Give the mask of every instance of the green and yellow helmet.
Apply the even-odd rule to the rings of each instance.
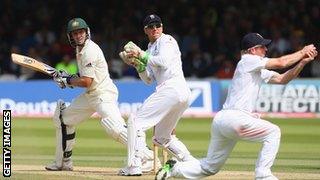
[[[85,21],[81,18],[75,18],[71,19],[68,23],[67,28],[67,35],[69,42],[72,47],[76,47],[77,45],[72,37],[70,33],[73,31],[80,29],[85,29],[87,33],[87,39],[90,39],[90,31],[89,27]]]

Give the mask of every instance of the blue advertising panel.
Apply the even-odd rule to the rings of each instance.
[[[55,85],[53,81],[35,81],[21,82],[17,81],[9,82],[0,82],[0,103],[1,111],[4,109],[11,109],[14,115],[42,116],[52,115],[55,109],[56,105],[56,100],[60,99],[64,99],[65,101],[69,102],[76,96],[81,93],[81,89],[72,89],[60,90],[60,88]]]
[[[61,89],[55,85],[54,81],[28,81],[24,82],[18,81],[13,82],[0,82],[0,105],[1,111],[4,109],[11,109],[16,116],[52,116],[58,99],[62,99],[68,103],[84,91],[84,88],[65,89]],[[285,116],[315,117],[320,111],[320,80],[295,80],[286,85],[270,85],[266,84],[261,87],[259,96],[256,102],[256,111],[271,116],[278,114]],[[202,116],[207,117],[211,116],[216,112],[220,110],[225,100],[227,94],[227,90],[230,84],[231,80],[213,80],[211,81],[189,81],[188,84],[191,90],[191,95],[189,100],[190,106],[183,115],[188,116]],[[136,112],[146,98],[152,94],[156,88],[154,84],[150,85],[146,85],[141,81],[114,81],[119,91],[119,96],[118,100],[121,113],[125,115]]]
[[[68,103],[69,103],[85,90],[83,88],[65,89],[61,89],[52,81],[40,81],[28,81],[0,82],[0,105],[1,111],[4,109],[11,109],[16,116],[51,116],[55,109],[57,99],[62,99]],[[221,89],[219,81],[192,81],[187,83],[191,89],[190,106],[185,113],[186,116],[211,116],[213,112],[219,111],[220,105],[220,89]],[[150,85],[146,85],[141,81],[114,81],[119,91],[119,107],[122,114],[125,115],[136,112],[146,98],[154,92],[155,88],[155,84]]]

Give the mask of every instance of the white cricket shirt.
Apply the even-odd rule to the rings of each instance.
[[[157,82],[157,86],[168,80],[173,78],[178,79],[182,81],[186,81],[185,80],[182,69],[181,54],[179,47],[176,41],[172,36],[163,33],[154,43],[149,43],[147,51],[150,55],[150,57],[147,66],[147,70],[155,81]]]
[[[117,90],[115,86],[110,77],[108,70],[108,66],[102,51],[98,45],[89,39],[87,39],[84,46],[80,52],[79,53],[79,49],[77,46],[76,52],[77,52],[76,56],[79,70],[80,76],[83,76],[93,78],[93,81],[90,87],[88,87],[86,92],[88,93],[97,94],[106,93],[104,92],[109,91],[117,93]]]
[[[228,93],[226,101],[223,106],[223,109],[241,110],[251,112],[254,110],[255,102],[257,99],[260,87],[263,81],[267,83],[270,79],[276,72],[264,69],[267,61],[270,59],[264,58],[256,55],[246,54],[242,55],[241,59],[238,63],[235,72],[230,86],[228,90]]]

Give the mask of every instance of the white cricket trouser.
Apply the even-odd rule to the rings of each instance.
[[[71,104],[62,111],[62,120],[66,130],[62,130],[63,132],[56,132],[57,138],[56,157],[56,161],[60,161],[62,150],[65,158],[71,156],[74,143],[75,143],[75,135],[74,137],[75,130],[75,126],[88,118],[95,112],[104,118],[110,119],[115,122],[119,122],[119,124],[123,124],[123,128],[125,126],[125,122],[122,117],[120,113],[119,109],[117,105],[117,94],[115,93],[113,94],[107,93],[100,96],[90,96],[85,93],[79,96],[71,102]],[[61,133],[63,134],[61,140],[60,137]],[[62,144],[62,149],[60,149],[60,144]],[[61,129],[56,130],[61,131]]]
[[[146,99],[141,107],[136,114],[135,119],[135,126],[137,130],[145,131],[151,127],[155,126],[155,137],[160,138],[171,139],[171,135],[172,131],[176,126],[183,113],[188,107],[188,99],[190,94],[190,90],[184,83],[179,87],[180,82],[174,83],[177,81],[171,81],[157,87],[156,91]]]
[[[74,126],[89,118],[94,112],[97,112],[101,117],[106,118],[114,119],[125,122],[124,121],[117,105],[117,94],[102,94],[101,96],[97,97],[92,97],[85,93],[83,94],[82,94],[72,101],[70,105],[63,111],[63,120],[64,124],[70,126]]]
[[[256,117],[252,114],[236,110],[223,110],[217,113],[212,124],[211,134],[211,138],[208,150],[207,157],[197,162],[178,162],[174,168],[171,175],[173,176],[182,177],[193,179],[198,179],[207,176],[215,174],[221,169],[238,140],[244,140],[254,142],[262,142],[263,145],[256,163],[255,174],[256,178],[272,176],[270,169],[275,159],[279,146],[281,133],[279,127],[269,122]]]
[[[145,136],[138,134],[143,134],[146,130],[155,126],[155,131],[153,139],[163,146],[168,143],[169,148],[173,148],[175,155],[187,158],[191,154],[184,145],[183,143],[176,139],[173,140],[172,133],[184,111],[188,108],[188,99],[190,95],[190,91],[185,82],[170,80],[159,86],[158,86],[155,92],[146,99],[141,107],[136,114],[133,122],[137,132],[134,149],[139,152],[142,148],[146,146]]]

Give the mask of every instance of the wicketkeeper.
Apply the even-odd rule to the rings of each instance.
[[[95,111],[102,117],[101,122],[102,125],[108,134],[117,141],[123,144],[127,145],[127,130],[125,122],[121,116],[117,103],[118,93],[117,89],[113,82],[110,78],[108,70],[108,66],[102,51],[99,46],[90,39],[90,30],[86,22],[80,18],[74,18],[68,22],[67,31],[67,35],[70,45],[75,48],[77,61],[79,70],[79,75],[70,75],[64,72],[59,72],[54,78],[54,80],[62,89],[68,87],[81,87],[86,88],[85,92],[73,100],[68,108],[63,101],[59,100],[55,111],[53,119],[56,129],[56,143],[55,162],[45,167],[46,169],[55,171],[62,170],[73,170],[71,158],[73,146],[75,142],[75,126],[86,119],[88,119]],[[142,153],[143,161],[143,171],[151,171],[153,168],[153,152],[146,147],[143,147]]]
[[[183,161],[194,159],[184,144],[175,137],[172,133],[184,111],[189,107],[188,100],[190,94],[190,90],[186,82],[182,69],[181,54],[176,40],[171,36],[163,33],[163,27],[161,18],[153,14],[146,17],[143,23],[144,31],[150,41],[146,52],[142,50],[132,42],[127,43],[124,48],[124,51],[120,53],[120,57],[128,64],[134,66],[138,72],[140,77],[146,84],[151,84],[154,80],[157,84],[155,92],[146,99],[141,107],[136,114],[129,117],[128,124],[128,163],[126,168],[120,170],[119,174],[125,176],[142,175],[141,167],[143,157],[142,155],[143,149],[146,145],[145,138],[145,130],[155,127],[153,142],[159,146],[164,148],[170,153],[180,160]]]

